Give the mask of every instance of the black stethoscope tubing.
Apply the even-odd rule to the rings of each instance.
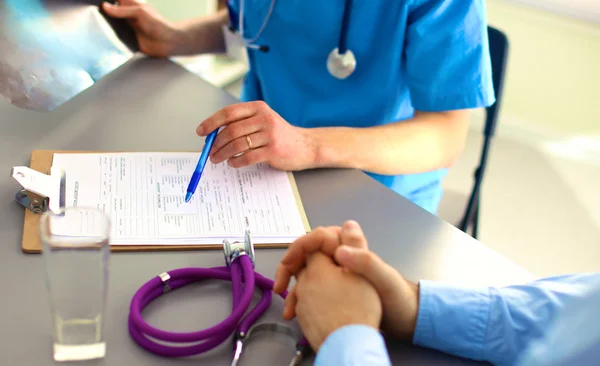
[[[349,26],[351,10],[353,6],[353,0],[345,0],[343,16],[341,25],[340,34],[338,42],[338,49],[340,54],[345,54],[347,50],[347,38]],[[228,8],[230,16],[230,29],[235,31],[236,23],[239,25],[239,21],[235,23],[233,16],[233,10],[228,1]],[[263,52],[269,52],[269,45],[254,45],[250,44],[247,46],[255,46],[249,48],[257,49]],[[270,7],[269,12],[265,18],[263,25],[261,26],[261,30],[265,28],[267,22],[270,16],[276,0],[272,0]],[[243,12],[240,8],[240,14],[244,15]],[[256,36],[253,39],[257,39],[260,34]],[[237,31],[239,32],[242,30],[238,29]],[[243,0],[241,3],[243,7]]]

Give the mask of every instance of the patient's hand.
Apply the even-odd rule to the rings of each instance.
[[[370,283],[362,277],[349,272],[335,264],[329,256],[319,252],[311,255],[307,261],[307,266],[297,275],[297,282],[291,294],[295,305],[294,312],[302,329],[304,335],[316,353],[327,337],[336,330],[348,325],[363,325],[378,329],[381,321],[381,302],[376,291]]]
[[[296,240],[290,247],[281,262],[276,272],[274,291],[280,293],[286,290],[292,276],[298,277],[314,253],[320,253],[329,257],[346,270],[362,277],[369,282],[376,290],[381,300],[383,308],[383,319],[382,326],[384,330],[399,338],[406,340],[412,340],[417,318],[419,294],[418,285],[409,281],[375,254],[369,250],[367,240],[357,222],[349,221],[341,228],[334,227],[318,229],[311,233]],[[291,320],[296,314],[296,294],[292,288],[284,309],[284,317]]]

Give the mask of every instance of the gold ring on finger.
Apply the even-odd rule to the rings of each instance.
[[[246,135],[246,138],[248,145],[249,150],[252,150],[253,149],[253,145],[251,139],[249,135]]]

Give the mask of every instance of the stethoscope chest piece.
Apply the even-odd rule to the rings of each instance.
[[[335,77],[339,79],[345,79],[349,76],[355,71],[357,62],[355,56],[352,51],[348,49],[345,53],[341,54],[339,53],[339,49],[335,48],[329,55],[327,59],[327,68],[330,74]]]
[[[243,242],[231,242],[226,239],[223,242],[223,248],[225,260],[227,266],[231,266],[232,262],[240,256],[243,255],[248,255],[254,267],[255,263],[255,255],[254,248],[252,244],[252,239],[249,230],[246,230],[244,240]]]

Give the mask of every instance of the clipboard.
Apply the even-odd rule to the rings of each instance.
[[[49,210],[54,211],[65,207],[65,199],[66,173],[60,169],[52,168],[53,157],[55,153],[67,154],[98,153],[108,153],[104,151],[71,151],[49,150],[34,150],[31,155],[29,167],[19,166],[13,167],[11,175],[23,188],[15,195],[15,200],[25,207],[22,241],[21,245],[23,253],[32,254],[38,254],[42,252],[42,246],[39,234],[39,225],[41,214]],[[165,251],[224,249],[222,243],[197,245],[192,244],[180,245],[173,244],[165,245],[111,245],[111,252]],[[298,209],[304,226],[307,233],[311,231],[310,227],[292,171],[288,175]],[[287,248],[290,244],[268,244],[254,243],[254,248]],[[58,199],[49,199],[54,196]]]

